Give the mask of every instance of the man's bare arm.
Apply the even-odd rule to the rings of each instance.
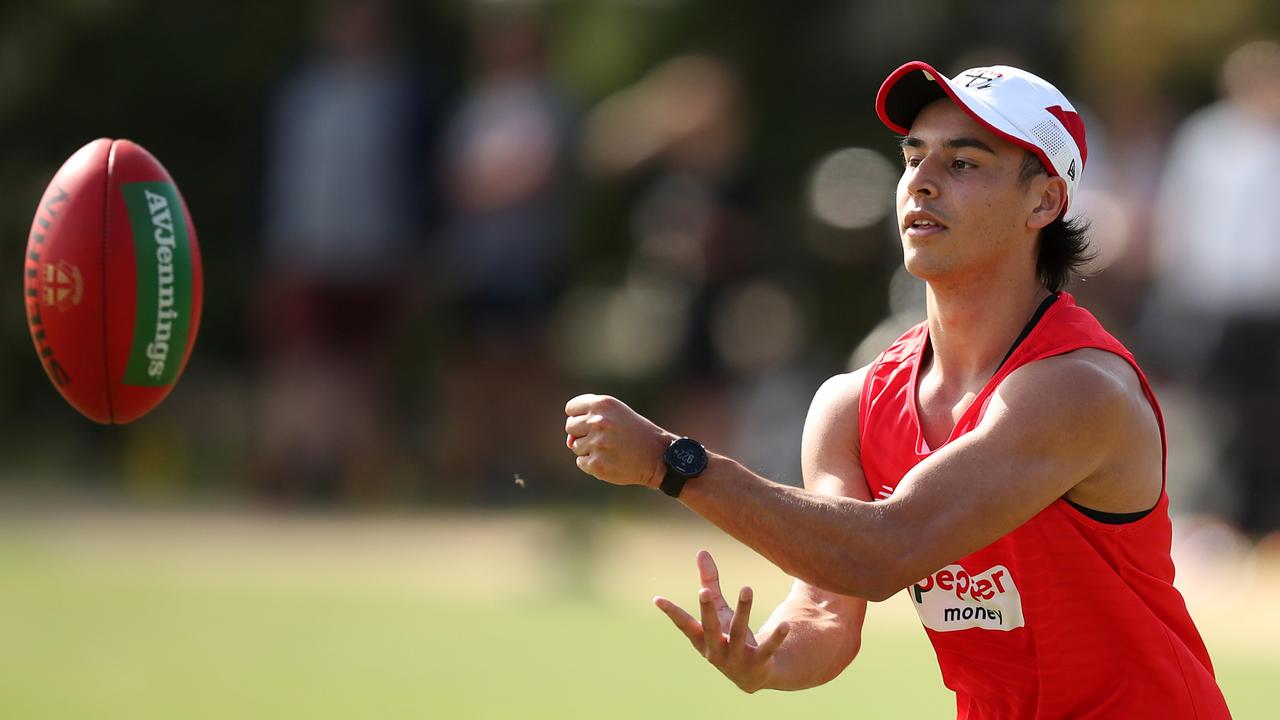
[[[831,592],[797,579],[787,597],[765,624],[764,629],[784,620],[791,626],[791,632],[778,651],[778,676],[773,686],[782,689],[799,689],[820,685],[836,677],[856,656],[860,648],[861,634],[867,603],[865,599]],[[802,444],[802,471],[806,489],[816,494],[837,498],[870,499],[860,460],[858,414],[859,402],[867,368],[831,378],[816,393],[806,420]]]
[[[1029,364],[1012,373],[995,393],[979,426],[931,455],[905,476],[891,499],[881,502],[831,496],[769,482],[728,458],[713,454],[706,472],[686,485],[679,500],[802,581],[838,594],[881,600],[956,558],[977,550],[1008,533],[1097,471],[1116,451],[1126,423],[1133,420],[1131,390],[1096,365],[1070,355]],[[567,405],[569,438],[581,469],[613,483],[639,482],[655,488],[662,477],[661,448],[673,437],[611,398],[580,396]]]
[[[701,622],[665,597],[654,600],[702,655],[747,693],[763,688],[797,690],[817,686],[835,678],[855,657],[860,646],[861,629],[866,609],[866,600],[832,593],[796,579],[790,592],[753,637],[746,628],[752,600],[751,588],[742,588],[736,611],[724,601],[716,567],[709,554],[699,553]],[[815,395],[805,426],[802,445],[802,467],[806,488],[823,495],[869,498],[858,457],[857,411],[864,371],[830,378]],[[708,622],[723,636],[718,644],[707,639]],[[753,652],[753,645],[758,636],[760,652]]]
[[[1062,357],[1029,364],[1010,375],[993,396],[980,426],[930,455],[904,477],[891,499],[876,503],[820,496],[768,482],[729,459],[716,455],[704,476],[688,484],[680,499],[691,508],[778,564],[787,572],[825,589],[881,601],[945,564],[985,546],[1019,526],[1095,472],[1111,453],[1128,405],[1124,390],[1108,375],[1077,359]],[[806,528],[798,537],[795,528]]]

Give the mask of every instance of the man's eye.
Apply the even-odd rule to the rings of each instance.
[[[951,164],[954,169],[962,170],[969,169],[976,167],[974,164],[964,160],[956,159]]]
[[[912,156],[905,158],[905,166],[913,168],[918,167],[921,161],[919,157]]]

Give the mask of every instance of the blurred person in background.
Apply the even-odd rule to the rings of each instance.
[[[1090,120],[1090,161],[1088,190],[1082,193],[1077,215],[1087,218],[1091,226],[1091,238],[1095,255],[1086,271],[1087,280],[1076,285],[1074,291],[1118,337],[1133,337],[1152,280],[1150,271],[1156,204],[1172,128],[1172,114],[1168,101],[1149,79],[1116,73],[1105,78],[1092,94],[1093,106],[1082,111]]]
[[[546,63],[546,34],[537,8],[517,3],[476,4],[473,8],[473,75],[459,104],[452,110],[442,138],[440,173],[445,202],[439,252],[433,261],[434,281],[448,336],[432,433],[435,474],[431,491],[473,497],[480,486],[491,491],[499,486],[487,481],[505,477],[504,490],[515,473],[539,474],[554,461],[546,452],[546,440],[529,431],[539,414],[555,410],[560,372],[548,349],[547,310],[562,281],[569,200],[566,156],[573,120],[571,105],[552,77]]]
[[[1207,650],[1173,582],[1163,423],[1154,395],[1132,355],[1062,288],[1088,259],[1084,226],[1066,218],[1089,156],[1083,121],[1059,90],[1032,74],[1009,66],[975,67],[948,79],[926,63],[912,62],[889,74],[876,99],[880,120],[902,138],[903,168],[896,195],[904,266],[927,284],[927,319],[890,344],[869,366],[829,379],[816,393],[803,434],[805,490],[774,483],[692,439],[665,431],[611,396],[579,395],[566,404],[565,441],[580,469],[608,483],[660,489],[757,551],[795,579],[792,592],[754,636],[749,626],[753,596],[745,587],[730,607],[709,553],[699,553],[698,618],[663,597],[654,602],[707,660],[743,690],[808,688],[832,680],[857,656],[868,601],[881,601],[905,589],[935,650],[943,680],[955,693],[958,718],[1229,718]]]
[[[315,45],[310,56],[276,93],[269,111],[265,150],[262,290],[252,316],[261,354],[261,440],[254,471],[255,490],[279,501],[353,499],[384,494],[395,463],[396,431],[389,406],[387,369],[398,335],[412,264],[423,234],[423,180],[427,162],[429,103],[398,34],[396,9],[390,0],[327,0],[316,7]]]
[[[691,53],[662,62],[636,83],[608,97],[591,112],[584,135],[584,157],[592,176],[636,184],[629,215],[630,248],[621,292],[637,298],[659,293],[663,301],[634,302],[627,329],[639,345],[667,350],[649,355],[650,361],[630,369],[643,379],[660,379],[671,389],[665,395],[671,415],[686,426],[700,428],[708,438],[726,445],[735,431],[725,411],[733,401],[730,372],[753,363],[749,358],[732,357],[747,338],[733,338],[734,299],[761,299],[785,315],[793,299],[772,282],[763,294],[751,292],[762,276],[755,197],[742,157],[748,133],[744,116],[742,80],[734,67],[718,57]],[[779,333],[795,332],[795,327],[778,327]],[[668,311],[659,317],[659,304]]]
[[[1248,533],[1258,535],[1280,529],[1280,457],[1274,450],[1275,413],[1280,404],[1280,226],[1269,220],[1270,194],[1280,183],[1280,43],[1258,40],[1240,47],[1227,58],[1221,72],[1222,100],[1191,115],[1178,130],[1173,141],[1155,215],[1154,251],[1155,293],[1146,326],[1163,364],[1180,380],[1200,390],[1209,410],[1220,402],[1228,422],[1220,429],[1224,442],[1212,473],[1226,475],[1229,485],[1210,480],[1204,505],[1225,510]]]

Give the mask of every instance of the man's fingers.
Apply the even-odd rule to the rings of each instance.
[[[723,596],[719,580],[718,569],[714,560],[710,553],[705,549],[698,552],[696,561],[699,572],[701,586],[711,592],[712,601],[718,613],[729,608]]]
[[[790,624],[784,621],[779,623],[768,637],[760,644],[757,655],[759,662],[765,662],[774,654],[790,632]]]
[[[612,396],[591,394],[582,394],[568,401],[565,407],[565,414],[570,417],[584,415],[594,412],[598,413],[621,409],[627,409],[626,405]]]
[[[704,588],[698,594],[703,629],[705,634],[709,636],[719,636],[723,631],[719,616],[714,606],[714,599],[710,591]]]
[[[703,655],[714,664],[719,665],[723,660],[725,652],[725,645],[720,620],[709,590],[704,588],[699,591],[699,600],[704,642]]]
[[[740,652],[745,645],[747,638],[750,634],[749,621],[753,597],[751,587],[743,587],[740,592],[737,609],[733,617],[729,634],[729,654]]]
[[[575,397],[568,401],[565,407],[565,413],[569,416],[573,416],[584,415],[591,405],[599,396],[592,394],[583,394]]]
[[[693,616],[668,599],[660,596],[653,599],[654,603],[690,641],[694,648],[700,653],[704,653],[704,635],[702,626]]]
[[[590,427],[589,421],[592,416],[588,414],[569,416],[565,423],[565,430],[567,434],[576,437],[582,437],[588,434]]]

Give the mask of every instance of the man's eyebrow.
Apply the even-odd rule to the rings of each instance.
[[[975,148],[986,152],[995,156],[995,151],[988,145],[982,141],[974,137],[958,137],[956,138],[949,138],[942,143],[943,147],[948,149],[971,148]],[[900,141],[899,145],[904,148],[908,147],[917,148],[925,146],[925,142],[918,137],[909,135],[903,137]]]

